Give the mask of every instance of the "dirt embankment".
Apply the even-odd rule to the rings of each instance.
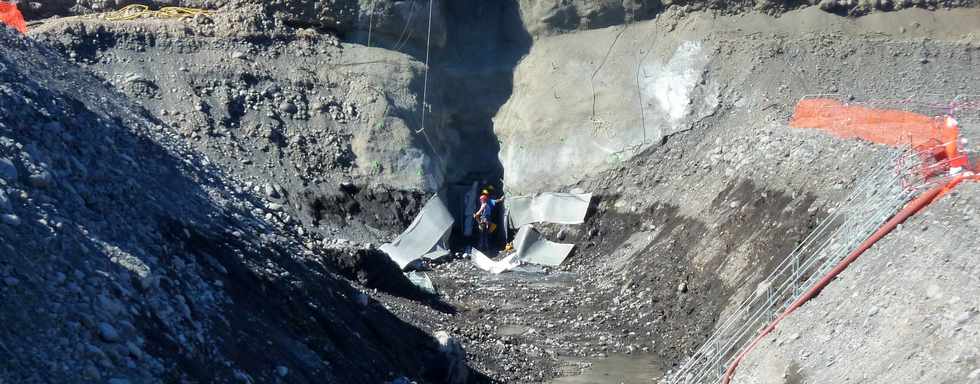
[[[933,14],[918,10],[873,15],[854,21],[808,9],[776,19],[767,16],[715,17],[693,15],[676,23],[669,19],[598,31],[578,32],[538,41],[517,69],[514,95],[496,116],[495,129],[501,134],[502,156],[509,192],[578,189],[598,193],[597,207],[586,226],[549,228],[550,237],[579,245],[567,265],[546,278],[525,277],[491,279],[467,265],[453,264],[434,273],[448,301],[460,308],[463,321],[456,324],[477,365],[509,381],[547,380],[548,375],[568,373],[568,366],[616,353],[649,354],[663,367],[679,363],[697,347],[734,303],[749,295],[772,266],[788,254],[850,189],[889,149],[855,140],[845,141],[786,126],[795,103],[806,94],[835,93],[858,100],[899,99],[939,87],[965,93],[980,84],[973,66],[979,53],[975,24],[931,22]],[[676,79],[693,69],[691,103],[681,103],[679,131],[659,136],[647,147],[609,155],[584,166],[555,160],[572,151],[572,163],[601,152],[591,146],[642,127],[642,110],[635,102],[636,64],[648,63],[650,71],[638,73],[654,78],[665,73],[682,45],[700,41],[700,68],[678,67]],[[634,119],[636,124],[611,128],[608,135],[597,135],[587,121],[592,112],[593,94],[611,123]],[[450,320],[430,318],[422,311],[396,308],[396,312],[424,324],[452,324]],[[697,113],[711,87],[717,89],[711,112],[699,117]],[[604,67],[597,42],[612,43],[622,31]],[[969,21],[975,10],[942,13],[952,20]],[[524,163],[507,159],[509,149],[529,151]],[[652,85],[649,110],[672,108],[661,104]],[[599,67],[596,94],[583,85]],[[638,36],[656,34],[657,41],[644,41]],[[517,182],[515,174],[538,172]],[[562,52],[582,52],[582,61]],[[525,368],[530,361],[547,370]],[[518,124],[516,114],[528,118]]]
[[[739,367],[732,383],[844,382],[849,380],[872,383],[920,382],[980,383],[980,334],[978,276],[980,272],[976,258],[980,248],[977,236],[977,211],[980,206],[980,184],[966,182],[893,232],[863,255],[831,285],[781,323],[773,333],[766,337]]]
[[[846,19],[812,8],[775,17],[757,13],[696,12],[694,4],[665,7],[652,22],[623,13],[630,25],[585,31],[605,22],[583,20],[578,12],[603,20],[603,7],[625,7],[624,2],[500,3],[465,1],[440,3],[447,35],[433,53],[428,136],[419,134],[423,71],[417,23],[377,42],[391,49],[364,47],[363,28],[339,38],[320,26],[289,21],[254,2],[191,22],[153,21],[113,23],[95,19],[60,19],[35,28],[31,36],[58,49],[68,64],[46,49],[39,55],[65,70],[44,72],[36,62],[27,73],[48,73],[58,88],[20,103],[31,116],[9,114],[11,121],[51,120],[43,99],[64,100],[74,114],[104,116],[54,128],[58,135],[41,135],[42,130],[8,129],[14,168],[32,175],[5,189],[17,218],[3,217],[34,232],[0,232],[28,245],[6,249],[21,255],[49,253],[59,228],[84,227],[67,238],[109,249],[81,253],[89,259],[51,265],[51,279],[27,275],[34,266],[18,258],[2,267],[5,287],[20,302],[43,302],[43,296],[69,297],[38,312],[3,312],[32,344],[0,345],[0,353],[16,356],[17,374],[44,369],[45,326],[75,315],[78,332],[57,337],[56,345],[82,346],[48,360],[95,375],[203,375],[213,369],[228,377],[294,381],[377,382],[402,374],[425,379],[434,344],[425,334],[444,329],[458,335],[478,370],[502,382],[541,382],[615,353],[646,354],[664,368],[679,362],[704,340],[730,303],[744,297],[886,150],[866,143],[840,141],[784,125],[797,99],[811,93],[835,93],[861,100],[905,97],[938,89],[965,93],[979,86],[976,10],[906,11]],[[595,209],[585,226],[545,228],[552,237],[578,246],[565,266],[548,274],[489,277],[462,260],[441,266],[432,273],[445,302],[403,292],[405,285],[390,265],[377,267],[379,254],[370,250],[349,251],[389,237],[410,221],[427,192],[454,181],[496,177],[503,171],[509,193],[578,188],[598,194]],[[147,132],[153,153],[183,151],[153,171],[141,146],[102,134],[101,128],[135,137],[132,125],[113,111],[133,111]],[[528,27],[526,7],[558,11],[560,26]],[[423,11],[418,1],[405,1],[384,9],[404,21]],[[37,155],[82,147],[88,163]],[[66,196],[46,195],[44,167],[53,167],[54,186],[65,184]],[[136,356],[159,362],[160,369],[125,371]],[[380,291],[362,295],[337,278],[337,274]],[[197,168],[187,180],[168,171],[188,163]],[[84,74],[73,65],[96,74],[122,93],[115,92]],[[139,296],[143,280],[160,290]],[[95,90],[83,97],[68,98],[69,90]],[[96,174],[69,183],[71,173]],[[91,135],[74,144],[75,131]],[[29,210],[49,213],[36,221]]]
[[[44,44],[1,30],[0,39],[0,191],[0,320],[4,325],[0,331],[0,381],[23,383],[46,382],[166,382],[179,381],[376,383],[406,375],[438,383],[441,366],[429,360],[441,356],[436,339],[397,318],[340,277],[330,260],[339,257],[322,248],[309,248],[272,218],[275,210],[223,172],[150,113]]]
[[[80,64],[108,81],[150,112],[247,189],[267,199],[273,211],[271,219],[299,229],[301,237],[313,232],[368,243],[398,231],[411,220],[426,190],[436,190],[442,181],[424,176],[441,174],[433,155],[412,132],[417,126],[414,90],[420,80],[419,63],[404,54],[343,44],[333,36],[310,32],[278,38],[251,35],[217,37],[226,26],[235,25],[233,13],[202,24],[166,21],[122,22],[76,19],[52,21],[32,31],[32,36],[61,50],[70,61]]]
[[[672,135],[699,125],[728,126],[785,119],[800,98],[815,94],[836,94],[858,100],[899,99],[934,93],[947,94],[950,100],[958,94],[968,94],[980,80],[973,68],[980,52],[976,37],[980,32],[977,10],[936,11],[910,10],[848,19],[811,9],[787,13],[775,18],[757,13],[725,18],[704,13],[678,19],[672,10],[652,21],[538,39],[514,72],[514,93],[494,116],[494,131],[501,140],[500,160],[505,170],[505,184],[509,192],[518,194],[552,189],[578,181],[582,176],[606,170],[648,148],[659,146]]]

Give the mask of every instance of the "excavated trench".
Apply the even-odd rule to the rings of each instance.
[[[695,351],[736,304],[753,294],[759,284],[822,220],[885,152],[884,148],[802,132],[786,127],[796,101],[808,93],[847,92],[869,100],[907,94],[910,90],[938,86],[947,78],[962,78],[972,85],[980,79],[969,69],[978,57],[968,43],[944,42],[926,54],[938,63],[922,69],[923,75],[900,82],[865,83],[870,78],[907,77],[910,61],[917,43],[908,37],[894,36],[895,42],[885,42],[834,29],[839,21],[814,9],[774,21],[765,18],[688,20],[682,29],[668,15],[651,23],[541,39],[515,69],[515,80],[502,85],[513,93],[501,109],[513,108],[531,132],[516,132],[506,119],[495,121],[494,132],[508,132],[501,145],[513,152],[524,139],[543,146],[524,163],[500,155],[506,166],[529,166],[539,173],[564,173],[550,180],[525,180],[553,191],[585,190],[595,194],[594,207],[582,226],[544,226],[542,230],[550,240],[575,244],[575,250],[563,266],[538,273],[490,276],[460,261],[437,267],[432,275],[443,296],[460,310],[453,325],[474,357],[474,366],[506,382],[576,382],[609,383],[649,381],[675,368]],[[648,145],[626,160],[605,161],[590,169],[589,158],[578,167],[560,164],[566,153],[599,152],[588,142],[616,141],[573,119],[588,114],[578,102],[600,106],[593,118],[631,120],[639,114],[661,127]],[[649,85],[653,107],[638,112],[632,98],[633,72],[651,79],[635,82]],[[878,62],[883,71],[821,72],[823,68],[835,68],[842,58],[855,63]],[[816,21],[828,23],[802,38],[794,36],[799,25]],[[593,73],[595,89],[571,82],[583,78],[565,66]],[[680,107],[681,120],[660,122],[656,114],[670,115]],[[881,30],[877,18],[860,28]],[[562,51],[583,49],[585,60]],[[641,39],[653,32],[662,46]],[[679,87],[662,95],[656,87]],[[526,192],[544,191],[516,184]],[[505,168],[504,173],[534,173]],[[713,34],[712,29],[741,31]],[[552,121],[554,126],[532,127]]]
[[[703,145],[714,142],[728,152],[733,140],[715,128],[727,124],[756,125],[751,121],[714,118],[737,111],[739,95],[720,93],[737,101],[722,101],[678,133],[666,134],[636,157],[591,176],[583,176],[577,187],[597,194],[587,222],[579,227],[545,226],[543,230],[548,237],[577,245],[574,253],[560,269],[496,277],[487,275],[458,260],[438,267],[430,274],[456,318],[447,324],[461,337],[479,370],[506,383],[528,381],[609,383],[648,381],[674,368],[706,339],[732,303],[743,299],[818,223],[874,155],[852,147],[845,151],[859,161],[834,174],[835,192],[797,179],[787,185],[769,181],[769,176],[820,170],[820,166],[802,166],[778,162],[777,171],[763,177],[731,175],[727,169],[712,167],[706,172],[675,170],[702,166],[689,160],[712,158],[718,150]],[[442,161],[444,188],[449,202],[458,202],[474,181],[502,188],[505,172],[493,119],[515,95],[515,70],[531,48],[532,40],[520,18],[516,4],[462,1],[445,3],[446,45],[432,51],[428,91],[432,108],[424,134],[415,135],[413,143]],[[711,72],[724,63],[708,64],[691,94],[709,97],[721,75]],[[684,198],[685,189],[705,188],[697,179],[713,180],[706,193],[691,193],[695,203]],[[763,149],[748,147],[754,157],[760,165],[772,160]],[[455,229],[453,247],[459,250],[472,242]],[[643,188],[678,194],[672,197],[644,196]],[[405,313],[404,309],[395,313],[428,323],[425,313]],[[464,203],[449,206],[457,217],[465,218]],[[820,158],[820,164],[841,167],[837,159]],[[751,142],[759,132],[736,132]],[[640,190],[620,193],[627,182]],[[411,53],[421,62],[421,49]],[[783,140],[800,140],[789,133]],[[783,105],[783,118],[792,105]],[[832,140],[817,145],[834,146]]]
[[[478,270],[463,259],[435,265],[430,274],[439,291],[438,298],[415,289],[379,251],[327,251],[324,270],[290,262],[277,249],[268,253],[306,286],[267,286],[226,249],[237,240],[172,223],[163,235],[202,264],[217,264],[229,272],[230,295],[240,303],[260,298],[264,304],[241,307],[257,316],[249,338],[286,323],[294,334],[345,340],[319,309],[292,299],[352,291],[314,284],[319,275],[336,273],[371,291],[371,297],[400,318],[393,326],[381,315],[365,326],[373,340],[397,340],[403,328],[420,341],[420,333],[448,330],[466,347],[476,382],[621,383],[654,380],[687,358],[709,335],[732,303],[742,300],[813,229],[876,157],[879,149],[788,130],[784,124],[797,98],[810,91],[854,92],[860,95],[886,95],[901,92],[901,84],[885,81],[876,73],[818,73],[812,82],[799,78],[805,64],[825,68],[848,58],[860,62],[891,59],[882,66],[898,77],[908,64],[876,42],[826,41],[819,37],[787,42],[786,35],[749,22],[742,36],[711,35],[691,20],[686,30],[668,14],[635,35],[614,29],[580,32],[581,45],[602,52],[582,72],[596,71],[611,55],[609,72],[639,70],[650,51],[661,61],[649,68],[654,86],[690,76],[694,89],[667,96],[689,99],[690,115],[627,157],[585,170],[572,183],[542,182],[556,190],[581,189],[596,194],[586,222],[580,226],[545,225],[540,229],[551,240],[575,244],[575,250],[562,267],[494,276]],[[383,109],[367,101],[350,108],[363,116],[383,115],[380,126],[411,129],[404,146],[424,151],[436,166],[422,169],[438,174],[436,188],[402,187],[388,171],[333,177],[337,169],[348,167],[359,173],[352,144],[340,143],[379,122],[371,119],[354,129],[318,130],[320,126],[341,126],[315,117],[297,118],[322,98],[325,111],[344,110],[345,105],[315,93],[318,88],[336,88],[348,78],[331,71],[320,84],[313,75],[281,78],[244,73],[241,88],[225,92],[211,80],[191,79],[194,102],[161,103],[172,83],[122,79],[125,94],[145,96],[146,109],[205,115],[172,122],[176,130],[196,123],[213,131],[232,121],[243,129],[214,134],[216,144],[236,148],[234,153],[207,152],[249,180],[251,187],[296,216],[292,231],[321,234],[311,248],[342,238],[374,245],[407,227],[432,191],[443,190],[455,216],[465,218],[463,196],[475,182],[504,190],[505,165],[500,156],[508,143],[497,135],[494,119],[513,98],[532,92],[515,85],[517,72],[536,44],[522,19],[518,2],[446,1],[438,12],[444,20],[445,41],[431,48],[424,131],[418,111],[424,81],[417,64],[425,60],[424,41],[416,36],[406,46],[400,34],[374,36],[374,49],[402,48],[407,57],[385,57],[416,72],[409,80],[385,78],[377,84],[402,86],[416,97],[385,96]],[[103,31],[76,32],[83,37],[58,46],[112,79],[113,71],[131,70],[122,51],[152,48],[182,52],[203,50],[244,52],[245,61],[274,46],[287,62],[292,54],[324,42],[317,39],[245,40],[214,48],[204,39],[174,45],[131,36],[94,41]],[[328,167],[289,170],[283,161],[309,143],[325,143],[337,161]],[[946,57],[975,84],[977,74],[968,74],[977,52],[949,43],[929,57]],[[553,99],[536,99],[544,116],[585,90],[556,82]],[[606,140],[592,130],[570,130],[556,117],[554,147],[558,153],[568,136],[581,135],[585,142]],[[689,53],[683,40],[713,40],[703,60],[671,60],[673,52]],[[615,42],[632,38],[635,47],[653,47],[641,38],[650,31],[658,38],[678,40],[639,54],[641,48],[616,51]],[[413,347],[400,345],[383,355],[403,365],[422,364]],[[282,113],[267,119],[247,105],[253,97],[268,97]],[[606,98],[608,104],[632,104],[625,93],[590,94],[586,99]],[[161,338],[156,354],[181,359],[179,348]],[[914,84],[922,89],[941,83],[942,69]],[[577,47],[567,35],[546,42],[567,50]],[[244,344],[243,359],[261,356],[261,346]],[[455,229],[452,246],[459,251],[471,242]],[[562,74],[562,51],[556,49],[550,73]],[[607,90],[635,86],[598,76]],[[884,83],[876,88],[846,88],[868,78]],[[270,143],[242,141],[253,128]],[[556,161],[549,153],[536,153],[542,169]],[[182,73],[180,64],[168,63],[157,74]],[[206,143],[210,137],[189,132],[184,138]],[[696,67],[691,76],[671,72],[688,65]],[[193,361],[180,361],[186,370],[202,374]],[[367,141],[393,140],[384,130]],[[236,96],[250,88],[262,88],[258,95]],[[617,62],[628,54],[636,56],[637,64]],[[413,346],[431,352],[432,343],[416,342]],[[631,110],[611,118],[634,119]],[[385,178],[387,184],[372,185],[373,178]],[[153,330],[152,318],[138,326]],[[254,167],[252,161],[271,164],[265,169]],[[535,79],[532,66],[522,80]],[[208,77],[228,74],[202,70]],[[727,27],[742,20],[720,20]],[[740,40],[768,36],[743,45]],[[362,33],[346,37],[360,42]],[[870,44],[874,52],[859,56]],[[355,341],[341,349],[356,350]],[[596,149],[584,144],[579,153]],[[556,163],[557,173],[569,173]]]

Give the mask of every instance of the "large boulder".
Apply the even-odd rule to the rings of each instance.
[[[654,44],[646,38],[658,32],[652,22],[633,24],[629,29],[611,28],[540,38],[517,67],[514,76],[514,94],[494,117],[494,130],[501,142],[500,161],[506,171],[505,186],[510,193],[529,193],[552,190],[578,181],[584,175],[620,166],[624,160],[661,142],[665,137],[690,128],[693,123],[713,113],[718,104],[718,85],[705,74],[711,51],[702,41],[661,38]]]

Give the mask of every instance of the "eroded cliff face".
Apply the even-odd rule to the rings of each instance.
[[[862,15],[874,12],[893,11],[911,8],[923,8],[931,10],[967,7],[975,7],[977,2],[969,0],[931,1],[899,0],[891,1],[806,0],[802,1],[792,0],[519,0],[522,18],[528,31],[535,37],[624,25],[640,21],[650,20],[667,10],[679,12],[672,15],[676,17],[684,14],[706,10],[726,14],[735,14],[756,12],[777,15],[790,11],[813,7],[831,13],[841,15]]]
[[[939,75],[958,80],[949,87],[951,92],[968,92],[962,86],[976,80],[969,68],[977,55],[970,37],[976,30],[976,10],[939,11],[945,21],[932,23],[931,12],[920,10],[876,14],[850,20],[811,8],[773,18],[759,14],[730,17],[695,15],[676,20],[672,10],[653,21],[539,38],[514,72],[514,93],[494,117],[494,129],[501,141],[501,155],[507,189],[519,193],[552,190],[580,179],[583,175],[610,168],[650,147],[660,146],[675,133],[697,127],[724,129],[726,125],[745,125],[760,117],[756,111],[775,108],[788,113],[799,99],[808,94],[831,93],[871,99],[913,94]],[[925,38],[937,44],[916,48]]]
[[[500,157],[506,171],[507,189],[519,193],[552,189],[577,181],[584,175],[605,169],[654,145],[658,145],[667,136],[689,128],[697,121],[711,115],[718,108],[720,87],[706,70],[711,54],[700,40],[648,39],[656,33],[653,23],[626,31],[616,28],[576,33],[539,40],[515,72],[515,93],[495,116],[495,130],[502,142]],[[546,155],[550,162],[538,161]]]
[[[43,43],[0,29],[0,199],[0,319],[6,325],[0,333],[0,381],[21,383],[86,381],[95,382],[239,381],[254,382],[382,382],[403,375],[424,378],[428,358],[441,356],[438,342],[423,331],[398,319],[352,284],[359,282],[410,297],[422,294],[402,278],[397,268],[382,255],[348,247],[327,247],[323,236],[307,233],[278,205],[226,173],[189,139],[121,92]],[[349,259],[373,258],[373,271],[391,272],[382,284]]]

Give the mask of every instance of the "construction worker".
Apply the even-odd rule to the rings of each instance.
[[[478,245],[478,249],[487,250],[489,247],[489,239],[492,228],[492,214],[496,204],[503,201],[505,197],[501,197],[498,199],[491,199],[488,190],[484,190],[480,197],[480,208],[473,215],[479,224],[480,236]]]

